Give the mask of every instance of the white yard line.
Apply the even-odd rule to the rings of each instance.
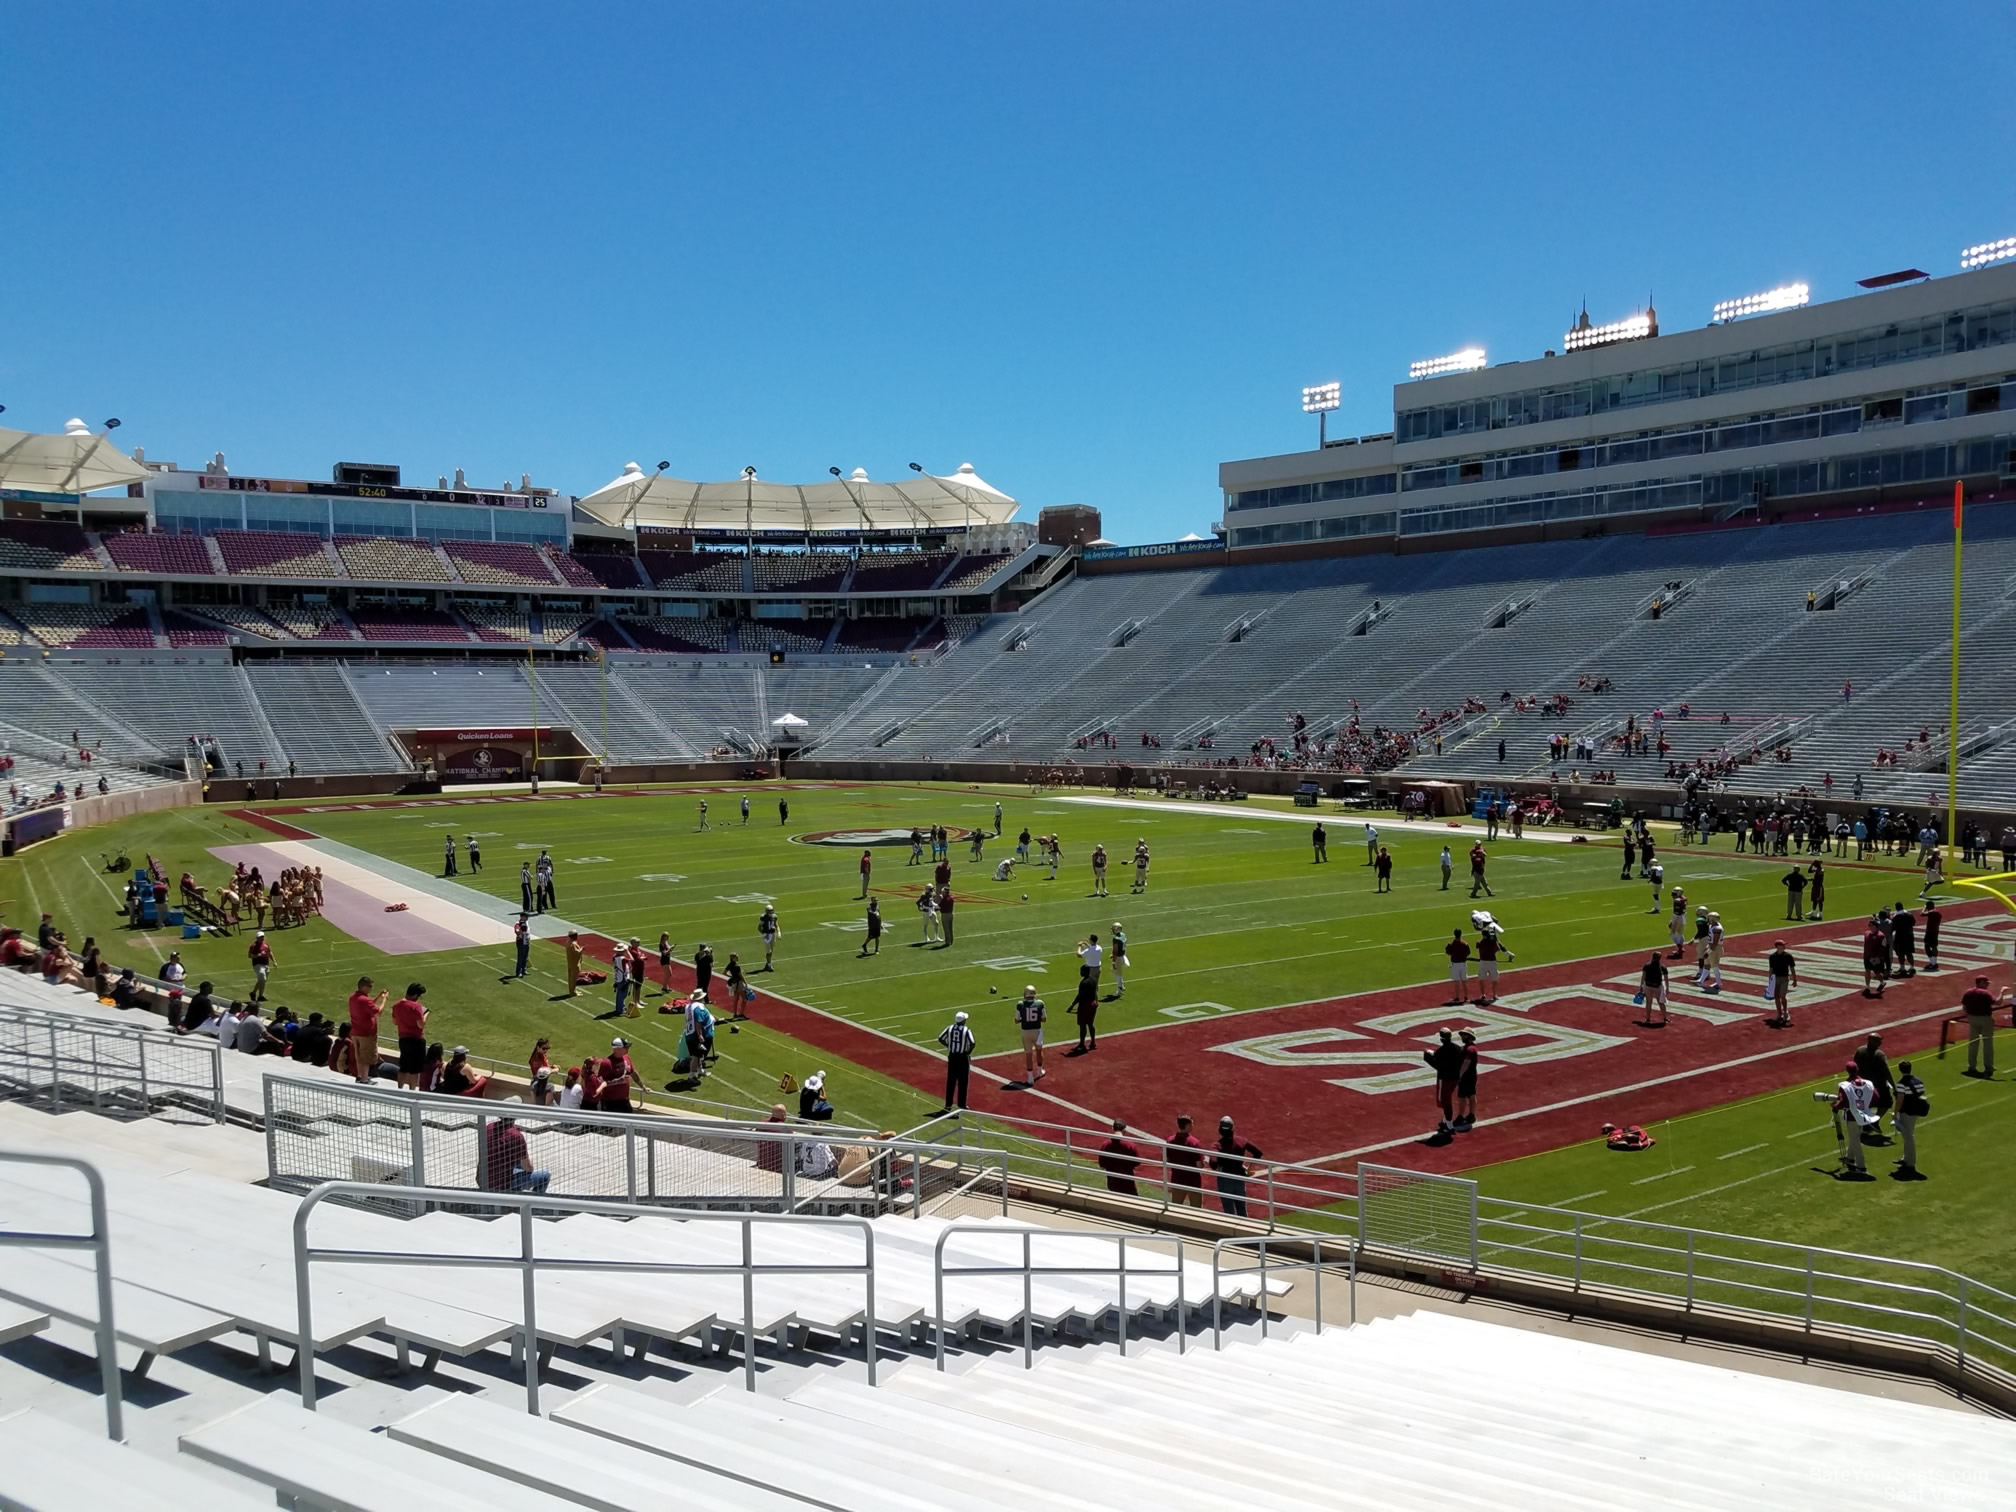
[[[1752,1145],[1728,1152],[1715,1158],[1719,1161],[1724,1161],[1736,1158],[1762,1150],[1768,1147],[1768,1142]]]
[[[1631,1184],[1637,1186],[1649,1184],[1690,1172],[1695,1169],[1695,1165],[1691,1165],[1676,1168],[1635,1179]]]

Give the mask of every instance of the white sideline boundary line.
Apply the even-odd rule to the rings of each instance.
[[[1362,843],[1364,821],[1349,814],[1319,809],[1287,812],[1239,803],[1144,800],[1099,796],[1060,796],[1053,801],[1079,805],[1187,815],[1220,819],[1231,815],[1303,826],[1334,819],[1340,827],[1334,837],[1348,849],[1352,843]],[[1453,822],[1437,818],[1407,823],[1396,818],[1385,824],[1374,825],[1383,834],[1456,834],[1483,837],[1489,833],[1486,825],[1468,821]],[[1567,831],[1548,827],[1528,829],[1519,840],[1561,844],[1572,843],[1577,836],[1588,837],[1589,831]],[[1501,825],[1497,838],[1500,842],[1514,840],[1508,827]]]

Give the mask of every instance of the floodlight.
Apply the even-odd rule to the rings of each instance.
[[[1409,367],[1409,379],[1419,379],[1481,369],[1487,365],[1485,348],[1471,347],[1445,356],[1415,361]]]
[[[1304,387],[1302,391],[1302,408],[1304,413],[1323,413],[1336,410],[1341,407],[1341,382],[1331,382],[1326,384]]]
[[[2016,256],[2016,236],[1965,248],[1961,255],[1961,266],[1963,270],[1973,269]]]
[[[1712,321],[1719,323],[1751,315],[1798,308],[1809,303],[1809,285],[1800,281],[1767,291],[1717,303],[1713,307]]]
[[[1600,326],[1588,324],[1586,313],[1577,328],[1564,334],[1564,350],[1573,351],[1646,338],[1655,333],[1650,314],[1642,313]]]

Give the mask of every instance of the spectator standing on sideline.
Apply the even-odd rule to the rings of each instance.
[[[1454,1132],[1454,1101],[1462,1053],[1454,1038],[1454,1031],[1444,1028],[1439,1031],[1439,1041],[1434,1049],[1422,1053],[1422,1057],[1435,1073],[1435,1093],[1439,1114],[1437,1133],[1445,1136]]]
[[[1471,955],[1471,946],[1464,940],[1462,930],[1458,927],[1452,931],[1452,940],[1443,947],[1449,962],[1449,977],[1452,984],[1452,997],[1447,1005],[1456,1006],[1467,1002],[1468,961]]]
[[[1043,1060],[1043,1031],[1046,1009],[1033,984],[1028,984],[1014,1006],[1014,1013],[1025,1057],[1025,1085],[1032,1086],[1045,1075]]]
[[[1929,1097],[1924,1084],[1914,1073],[1911,1061],[1899,1062],[1896,1086],[1896,1104],[1895,1125],[1904,1147],[1894,1175],[1898,1180],[1923,1180],[1917,1166],[1916,1131],[1918,1121],[1930,1113]]]
[[[1106,1173],[1108,1192],[1131,1197],[1139,1196],[1136,1174],[1143,1159],[1140,1148],[1127,1137],[1127,1125],[1117,1118],[1113,1122],[1111,1136],[1100,1149],[1097,1158],[1100,1168]]]
[[[1994,1028],[1993,1013],[1997,1001],[1989,989],[1989,979],[1985,976],[1976,976],[1974,987],[1964,994],[1960,1005],[1968,1025],[1968,1063],[1965,1075],[1990,1079],[1994,1077]]]
[[[1327,862],[1327,830],[1319,820],[1313,827],[1311,834],[1312,850],[1312,864],[1320,864]]]
[[[953,1022],[937,1036],[946,1053],[946,1090],[941,1115],[951,1113],[954,1109],[965,1110],[968,1104],[971,1062],[976,1043],[975,1037],[969,1026],[969,1015],[963,1010],[956,1012]]]
[[[623,1016],[630,986],[628,953],[620,943],[612,948],[611,963],[611,974],[614,996],[614,1011],[612,1016],[619,1017]]]
[[[1178,1116],[1175,1131],[1166,1143],[1164,1158],[1168,1192],[1172,1204],[1202,1208],[1202,1145],[1192,1131],[1192,1119],[1187,1115]]]
[[[1460,1058],[1457,1068],[1454,1129],[1465,1132],[1473,1128],[1476,1121],[1476,1102],[1479,1072],[1479,1053],[1476,1048],[1476,1035],[1471,1029],[1459,1030]]]
[[[377,1064],[378,1030],[380,1016],[385,1006],[387,993],[379,991],[374,996],[372,979],[367,976],[359,978],[356,990],[349,999],[348,1012],[355,1081],[368,1085]]]
[[[714,969],[714,954],[707,942],[700,942],[696,949],[692,964],[695,976],[696,989],[704,1000],[708,1000]]]
[[[1227,1215],[1243,1218],[1248,1215],[1247,1196],[1248,1161],[1263,1158],[1262,1150],[1236,1133],[1233,1117],[1227,1115],[1220,1119],[1216,1147],[1211,1159],[1223,1209]]]
[[[420,982],[409,983],[404,996],[391,1006],[398,1051],[398,1086],[418,1090],[427,1059],[426,1025],[429,1011],[422,1001],[425,990]]]
[[[1894,974],[1901,977],[1916,976],[1916,918],[1900,900],[1892,913],[1890,928]]]

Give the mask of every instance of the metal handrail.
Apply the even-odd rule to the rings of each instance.
[[[95,1108],[106,1090],[116,1091],[136,1085],[142,1107],[151,1111],[156,1094],[176,1093],[199,1105],[212,1122],[222,1123],[226,1115],[221,1042],[206,1036],[186,1036],[28,1005],[0,1004],[0,1025],[17,1024],[25,1033],[18,1047],[0,1041],[0,1080],[10,1051],[18,1052],[23,1073],[31,1079],[36,1068],[47,1067],[50,1111],[62,1112],[65,1081],[86,1086],[88,1103]],[[133,1062],[97,1053],[64,1053],[62,1039],[82,1035],[92,1041],[112,1041],[133,1052]],[[183,1081],[177,1072],[165,1068],[162,1062],[200,1058],[206,1062],[207,1078]],[[47,1050],[29,1046],[28,1038],[46,1034]],[[155,1063],[149,1069],[149,1046],[154,1049]]]
[[[96,1167],[76,1157],[0,1148],[0,1162],[37,1165],[75,1170],[85,1179],[89,1194],[91,1232],[87,1235],[36,1232],[20,1230],[0,1231],[0,1247],[91,1250],[99,1313],[94,1325],[108,1437],[115,1442],[123,1441],[123,1399],[113,1302],[109,1228],[104,1181]]]
[[[1131,1235],[1123,1230],[1067,1230],[1035,1226],[952,1224],[940,1233],[933,1250],[934,1290],[935,1369],[945,1371],[947,1338],[945,1282],[947,1276],[1020,1276],[1023,1284],[1022,1331],[1025,1370],[1034,1367],[1033,1287],[1037,1275],[1118,1277],[1116,1312],[1119,1351],[1123,1359],[1127,1353],[1128,1321],[1126,1290],[1128,1276],[1174,1275],[1177,1285],[1178,1353],[1187,1352],[1188,1306],[1180,1245],[1171,1267],[1145,1269],[1127,1266],[1127,1243],[1170,1242],[1153,1235]],[[1087,1239],[1116,1244],[1116,1263],[1112,1268],[1081,1265],[1034,1265],[1033,1242],[1038,1235],[1053,1239]],[[955,1237],[972,1235],[995,1237],[1013,1235],[1021,1238],[1022,1263],[1018,1266],[955,1264],[948,1267],[944,1250]]]
[[[632,1207],[618,1203],[549,1198],[532,1193],[470,1193],[445,1189],[419,1189],[417,1197],[466,1207],[473,1205],[518,1214],[519,1252],[515,1255],[476,1255],[430,1251],[357,1250],[309,1245],[309,1223],[316,1208],[328,1198],[372,1193],[373,1183],[329,1182],[304,1196],[292,1225],[298,1316],[297,1358],[302,1406],[316,1410],[311,1265],[315,1262],[519,1270],[522,1278],[522,1347],[527,1413],[538,1416],[539,1374],[536,1287],[538,1269],[625,1274],[740,1275],[743,1283],[743,1343],[745,1390],[756,1391],[754,1284],[757,1275],[861,1275],[864,1289],[863,1344],[868,1384],[876,1384],[875,1237],[871,1219],[847,1217],[817,1217]],[[596,1260],[568,1257],[537,1257],[534,1215],[585,1214],[635,1219],[641,1213],[683,1222],[735,1223],[742,1234],[739,1262],[714,1264],[647,1260]],[[792,1264],[755,1261],[753,1234],[758,1223],[859,1230],[865,1246],[861,1263]]]
[[[1480,1259],[1473,1271],[1565,1281],[1578,1293],[1599,1287],[1591,1271],[1627,1279],[1658,1278],[1678,1286],[1631,1285],[1632,1292],[1689,1310],[1724,1305],[1754,1316],[1794,1321],[1808,1335],[1834,1328],[1933,1348],[1964,1372],[1986,1370],[2016,1376],[2016,1295],[1937,1264],[1479,1196],[1477,1227],[1482,1254],[1517,1259]],[[1281,1163],[1251,1177],[1251,1201],[1266,1203],[1265,1224],[1273,1242],[1353,1244],[1352,1269],[1382,1248],[1364,1240],[1348,1202],[1356,1177],[1321,1167]],[[1087,1181],[1082,1161],[1096,1153],[1100,1132],[1010,1114],[956,1115],[964,1150],[1007,1153],[1018,1172],[1074,1189]],[[1136,1138],[1148,1166],[1171,1148],[1154,1138]],[[1167,1192],[1143,1203],[1160,1216],[1171,1207]],[[1240,1235],[1236,1244],[1251,1244],[1257,1236]],[[911,1132],[930,1130],[934,1118]]]
[[[1295,1237],[1285,1240],[1277,1235],[1223,1237],[1213,1244],[1213,1351],[1223,1350],[1222,1296],[1223,1256],[1228,1249],[1255,1248],[1258,1264],[1241,1268],[1240,1273],[1259,1273],[1262,1300],[1261,1331],[1263,1339],[1269,1336],[1269,1313],[1265,1304],[1267,1277],[1277,1269],[1308,1270],[1312,1272],[1314,1324],[1319,1335],[1325,1326],[1322,1285],[1325,1263],[1323,1258],[1324,1236]],[[1347,1252],[1348,1325],[1357,1323],[1356,1296],[1357,1260],[1361,1242],[1354,1237],[1346,1240],[1330,1239],[1333,1248],[1342,1243]],[[1278,1247],[1285,1243],[1312,1247],[1310,1259],[1270,1260],[1269,1245]]]
[[[1002,1213],[1008,1210],[1008,1160],[1005,1153],[975,1151],[812,1124],[762,1122],[742,1124],[710,1119],[683,1119],[663,1114],[617,1114],[409,1091],[398,1092],[270,1075],[262,1082],[269,1182],[278,1184],[293,1180],[279,1169],[278,1137],[283,1127],[299,1119],[275,1103],[301,1091],[320,1099],[365,1101],[380,1110],[383,1123],[406,1126],[410,1181],[363,1184],[381,1201],[394,1191],[402,1203],[424,1201],[426,1190],[486,1191],[487,1123],[506,1117],[525,1124],[550,1124],[622,1135],[623,1200],[641,1204],[656,1200],[657,1145],[665,1143],[731,1141],[738,1144],[778,1146],[779,1195],[788,1213],[831,1193],[825,1185],[801,1198],[796,1160],[801,1147],[819,1142],[838,1148],[863,1147],[873,1159],[906,1160],[912,1170],[912,1218],[921,1217],[924,1173],[928,1163],[962,1171],[977,1158],[997,1169]],[[428,1178],[424,1132],[430,1115],[466,1118],[478,1141],[470,1188],[445,1188]],[[869,1185],[880,1199],[886,1195],[870,1173]],[[645,1142],[641,1161],[636,1145]]]

